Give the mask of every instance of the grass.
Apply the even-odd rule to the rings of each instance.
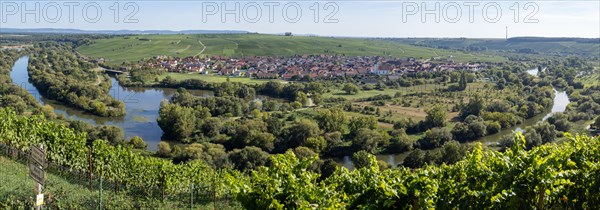
[[[174,79],[177,80],[196,79],[205,81],[209,82],[213,82],[217,83],[226,82],[228,77],[226,76],[214,75],[210,75],[194,73],[166,73],[156,76],[161,81],[168,76],[170,76]],[[282,80],[264,79],[254,79],[246,77],[229,77],[230,82],[238,82],[246,84],[261,84],[265,83],[269,81],[287,82]]]
[[[198,55],[214,56],[219,55],[239,57],[240,56],[288,56],[300,54],[334,54],[352,56],[360,56],[364,55],[375,56],[382,56],[426,58],[433,57],[451,59],[458,62],[475,61],[487,61],[496,62],[507,61],[504,57],[485,55],[476,55],[458,51],[429,48],[410,45],[387,41],[361,38],[342,38],[299,36],[286,36],[251,34],[228,34],[206,35],[195,34],[197,35],[145,35],[121,36],[108,39],[95,40],[93,44],[79,47],[76,50],[85,55],[96,58],[103,58],[110,64],[116,65],[126,62],[135,62],[142,59],[162,55],[184,57]]]
[[[509,88],[502,90],[496,90],[493,83],[485,82],[468,83],[467,90],[459,92],[447,92],[439,90],[447,88],[450,84],[446,85],[438,85],[432,84],[420,85],[404,88],[387,88],[383,90],[373,90],[361,91],[354,95],[348,95],[338,88],[333,88],[327,93],[323,97],[343,97],[350,101],[354,106],[360,110],[367,106],[373,107],[380,110],[380,115],[378,116],[371,112],[354,111],[345,113],[349,116],[353,116],[370,115],[375,116],[379,119],[390,120],[394,121],[399,119],[410,118],[416,122],[425,119],[427,109],[436,104],[444,105],[449,111],[447,121],[452,121],[460,113],[451,111],[455,104],[466,103],[475,95],[479,95],[483,100],[487,102],[512,96],[516,96],[517,92],[513,89]],[[385,105],[376,105],[371,101],[365,101],[359,100],[382,94],[394,97],[397,92],[403,96],[384,101]],[[383,129],[390,129],[393,125],[389,123],[379,123],[379,127]],[[453,123],[451,122],[449,128],[453,128]]]
[[[99,205],[99,195],[98,186],[94,186],[94,191],[89,190],[89,185],[76,181],[70,180],[66,178],[71,176],[62,176],[46,172],[46,184],[43,190],[46,203],[51,203],[52,207],[68,209],[96,209]],[[29,176],[29,170],[27,166],[21,163],[0,155],[0,193],[0,209],[3,205],[12,204],[31,204],[35,198],[34,191],[35,183]],[[158,200],[141,197],[132,196],[122,192],[116,193],[113,190],[105,188],[103,192],[103,209],[171,209],[190,208],[189,203],[181,203],[168,200],[164,202]],[[195,202],[194,209],[213,209],[213,203],[201,203]],[[223,206],[220,204],[219,208],[236,208],[231,206]]]
[[[600,85],[600,74],[593,74],[580,78],[577,79],[582,82],[586,88],[587,87],[596,85]],[[596,72],[600,72],[600,67],[597,67],[596,70]]]

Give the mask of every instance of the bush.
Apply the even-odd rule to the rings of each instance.
[[[497,133],[501,130],[501,126],[499,122],[495,121],[487,121],[487,134],[489,135]]]
[[[425,132],[425,136],[418,141],[420,148],[424,149],[428,149],[441,147],[444,143],[453,139],[452,134],[447,128],[434,128]]]
[[[162,141],[158,143],[158,150],[157,154],[163,157],[168,157],[170,155],[171,151],[171,147],[169,143]]]
[[[138,136],[135,136],[129,140],[129,144],[133,146],[133,148],[138,149],[145,149],[147,148],[147,144],[143,141],[143,139]]]

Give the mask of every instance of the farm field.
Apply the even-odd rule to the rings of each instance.
[[[286,36],[251,34],[230,34],[208,35],[197,34],[195,35],[143,35],[121,36],[108,39],[95,40],[94,44],[82,46],[76,49],[79,53],[95,58],[104,58],[108,64],[116,65],[126,62],[136,62],[142,59],[161,55],[182,57],[202,55],[209,56],[230,56],[234,57],[247,56],[289,56],[301,54],[333,54],[351,56],[382,56],[428,58],[441,58],[450,59],[458,62],[475,61],[484,61],[497,62],[506,61],[506,59],[498,56],[469,54],[458,51],[421,47],[387,41],[362,38],[342,38],[299,36]]]

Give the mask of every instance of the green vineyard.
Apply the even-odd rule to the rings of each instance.
[[[529,151],[525,149],[525,138],[517,133],[515,146],[504,152],[482,149],[481,145],[477,146],[462,160],[453,165],[429,166],[413,170],[405,168],[380,170],[372,155],[370,166],[350,171],[341,167],[327,177],[314,170],[316,157],[298,159],[290,152],[273,156],[269,167],[262,167],[247,174],[233,170],[215,170],[198,161],[181,164],[136,153],[129,147],[113,146],[102,140],[96,141],[88,148],[85,134],[77,133],[63,124],[47,120],[42,116],[23,117],[8,109],[0,109],[0,143],[28,152],[31,145],[44,144],[48,160],[64,167],[74,173],[89,173],[89,163],[88,151],[91,147],[92,173],[115,185],[117,190],[140,196],[161,199],[189,196],[190,185],[212,192],[214,199],[233,198],[247,209],[489,209],[598,209],[600,205],[600,139],[595,137],[567,135],[566,141],[536,147]],[[14,208],[15,200],[0,197],[0,209]],[[48,203],[49,208],[90,208],[82,206],[58,207]]]

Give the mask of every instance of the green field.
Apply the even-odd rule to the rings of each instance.
[[[587,87],[596,85],[600,85],[600,67],[595,67],[595,72],[590,75],[585,76],[577,79],[581,82]]]
[[[458,62],[471,61],[490,61],[494,62],[505,61],[503,57],[484,55],[474,55],[457,51],[427,48],[387,41],[361,38],[343,38],[296,36],[286,36],[251,34],[197,35],[144,35],[122,36],[107,39],[95,40],[93,44],[82,46],[76,49],[79,53],[95,58],[104,58],[110,64],[120,64],[124,62],[135,62],[142,59],[162,55],[184,57],[198,55],[205,55],[209,56],[220,55],[237,57],[242,56],[286,56],[308,54],[334,54],[352,56],[368,55],[373,56],[382,56],[426,58],[433,58],[450,59]]]
[[[168,76],[176,80],[196,79],[205,81],[210,82],[219,83],[226,82],[228,77],[226,76],[213,75],[209,75],[194,73],[165,73],[156,77],[161,81]],[[287,82],[282,80],[266,79],[254,79],[246,77],[229,77],[230,82],[238,82],[246,84],[260,84],[265,83],[269,81]],[[152,81],[147,81],[150,82]]]
[[[399,43],[410,44],[416,44],[422,46],[438,47],[446,49],[466,49],[471,48],[475,50],[505,52],[516,52],[519,50],[531,50],[535,53],[525,55],[552,55],[556,56],[575,55],[589,57],[596,57],[600,56],[600,44],[597,39],[571,38],[517,37],[507,39],[476,39],[454,38],[441,38],[437,39],[427,38],[396,38],[391,40]]]

